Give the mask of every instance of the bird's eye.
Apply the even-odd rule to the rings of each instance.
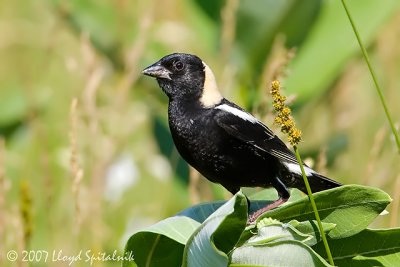
[[[173,64],[174,68],[178,71],[180,71],[184,68],[184,64],[180,61],[175,61]]]

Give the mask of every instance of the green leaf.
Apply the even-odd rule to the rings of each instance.
[[[227,253],[233,249],[245,227],[247,222],[247,202],[245,196],[240,192],[239,192],[210,216],[195,232],[190,238],[185,248],[182,266],[217,266],[228,266],[228,258]]]
[[[297,229],[297,230],[304,234],[310,235],[313,237],[309,240],[307,240],[306,244],[310,246],[312,246],[321,241],[321,235],[319,230],[318,227],[317,221],[313,220],[311,221],[307,221],[299,222],[295,220],[293,220],[288,223],[292,225]],[[335,229],[336,225],[332,223],[321,222],[325,233],[331,231],[334,227]]]
[[[236,42],[242,57],[246,59],[247,66],[251,66],[252,73],[247,76],[254,78],[254,70],[261,69],[270,51],[274,38],[280,34],[284,34],[288,44],[292,46],[297,46],[301,44],[307,36],[307,34],[318,15],[321,4],[321,0],[311,0],[307,1],[291,0],[282,1],[268,0],[254,0],[252,1],[240,1],[240,7],[237,13],[237,17]]]
[[[277,200],[279,197],[276,190],[273,188],[268,188],[263,190],[249,196],[249,198],[251,201],[250,205],[249,214],[250,214],[256,211]],[[287,205],[287,204],[298,200],[305,196],[305,194],[301,191],[295,188],[291,188],[293,189],[290,189],[290,197],[286,203],[282,204],[282,206]]]
[[[367,229],[353,236],[342,239],[329,240],[329,245],[334,258],[335,264],[339,266],[399,266],[400,260],[400,228],[394,228],[396,229],[375,230]],[[326,255],[323,245],[321,243],[314,247],[316,252],[323,256]]]
[[[123,266],[145,266],[180,266],[184,249],[184,246],[191,235],[200,225],[199,223],[189,218],[181,216],[174,216],[176,217],[171,217],[157,223],[131,236],[126,245],[125,250],[125,256],[131,252],[134,257],[135,263],[126,261],[123,262]]]
[[[304,242],[304,243],[310,246],[312,246],[321,241],[321,236],[319,231],[318,226],[316,221],[308,221],[298,222],[297,220],[293,220],[283,225],[290,225],[303,234],[312,237]],[[248,225],[242,235],[237,245],[237,246],[241,246],[254,236],[256,225]],[[332,230],[336,225],[332,223],[321,222],[325,233],[326,233]]]
[[[289,223],[285,224],[281,223],[280,221],[269,218],[265,218],[257,223],[258,234],[254,236],[249,239],[243,246],[249,245],[253,245],[253,246],[266,244],[267,243],[275,242],[285,240],[296,240],[304,243],[311,239],[312,239],[312,235],[304,234],[297,230],[294,226]]]
[[[177,216],[185,216],[202,223],[214,212],[223,205],[227,201],[213,201],[215,202],[202,203],[188,208],[178,213]],[[278,196],[275,189],[271,188],[267,188],[248,197],[251,201],[250,205],[249,212],[250,213],[254,212],[278,199]],[[287,203],[295,201],[305,196],[305,194],[299,190],[294,188],[290,190],[291,195]]]
[[[257,266],[295,266],[300,267],[302,266],[306,267],[313,266],[330,266],[326,261],[308,246],[301,242],[294,240],[286,240],[269,243],[263,246],[244,246],[237,248],[233,251],[230,267]]]
[[[365,229],[385,208],[391,201],[390,196],[382,190],[375,188],[357,185],[347,185],[320,192],[314,194],[315,201],[322,221],[324,222],[336,224],[336,227],[329,232],[329,237],[334,238],[342,238],[354,235]],[[305,221],[315,219],[315,217],[307,196],[299,200],[269,211],[263,214],[259,219],[269,217],[285,222],[292,220]]]
[[[254,245],[285,240],[295,240],[303,242],[307,245],[312,246],[321,241],[320,233],[317,225],[316,221],[310,221],[300,222],[293,220],[288,223],[283,223],[277,220],[270,218],[265,218],[258,222],[256,227],[258,232],[254,236],[255,229],[248,227],[242,235],[240,245],[246,245],[250,244]],[[331,223],[324,223],[323,221],[322,225],[325,232],[328,232],[333,229],[335,225]]]
[[[305,41],[300,48],[290,67],[290,74],[286,79],[284,85],[288,92],[298,94],[299,101],[305,100],[316,94],[317,92],[321,92],[334,82],[338,74],[342,71],[343,67],[351,56],[359,51],[357,42],[347,17],[340,1],[323,1],[321,13]],[[348,4],[359,28],[362,39],[367,43],[370,43],[382,24],[392,15],[399,5],[399,0],[388,0],[383,4],[379,1],[367,1],[348,1]]]
[[[100,3],[96,1],[80,1],[75,0],[71,1],[68,1],[68,8],[64,8],[57,0],[54,4],[63,13],[62,17],[77,34],[81,34],[82,32],[87,33],[93,46],[100,52],[109,58],[115,67],[121,68],[123,65],[123,61],[121,57],[122,48],[118,34],[125,29],[119,29],[118,20],[122,13],[117,13],[115,8],[112,3],[104,2]]]
[[[216,201],[214,202],[202,203],[188,208],[178,213],[177,216],[185,216],[197,221],[197,222],[202,223],[214,212],[217,210],[227,202],[225,201]]]
[[[251,200],[262,200],[266,201],[267,200],[272,202],[278,199],[279,197],[276,190],[273,188],[267,188],[255,193],[248,197]],[[305,196],[305,194],[301,191],[295,188],[291,188],[293,189],[290,189],[290,197],[288,201],[288,202],[292,202],[297,200]]]

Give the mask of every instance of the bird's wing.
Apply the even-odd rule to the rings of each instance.
[[[298,164],[296,157],[278,137],[266,126],[250,114],[244,111],[240,108],[234,105],[223,104],[216,107],[217,111],[214,117],[216,123],[230,135],[244,142],[252,145],[260,151],[270,154],[287,163]]]

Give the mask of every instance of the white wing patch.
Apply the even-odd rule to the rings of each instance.
[[[283,162],[283,163],[288,169],[290,171],[297,174],[302,175],[300,166],[297,164],[293,163],[289,163]],[[309,176],[316,172],[315,171],[308,167],[304,166],[304,170],[306,175]]]
[[[270,152],[273,155],[283,160],[289,161],[286,163],[290,163],[290,162],[296,165],[297,165],[297,160],[294,154],[290,154],[287,152],[283,152],[275,149],[271,149]]]
[[[254,123],[254,124],[259,122],[257,119],[250,114],[248,113],[226,104],[223,104],[216,107],[214,108],[218,109],[223,110],[232,114],[244,120]]]
[[[214,106],[219,103],[220,103],[223,98],[220,92],[219,92],[215,77],[211,69],[210,69],[203,61],[205,78],[202,95],[200,99],[200,103],[205,107],[210,107]]]

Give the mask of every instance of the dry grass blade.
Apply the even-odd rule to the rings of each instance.
[[[222,25],[221,42],[221,53],[223,61],[227,62],[231,52],[233,45],[235,37],[236,21],[236,13],[238,9],[239,5],[239,0],[228,0],[225,5],[221,12]]]
[[[139,20],[139,26],[138,33],[135,39],[136,41],[132,46],[127,52],[124,58],[126,69],[125,73],[118,87],[118,97],[116,98],[118,106],[126,101],[129,89],[134,83],[140,74],[140,69],[138,69],[140,59],[146,49],[146,45],[148,41],[148,34],[153,23],[153,2],[150,0],[149,4],[143,14]]]
[[[265,84],[271,84],[273,80],[279,80],[286,75],[285,74],[287,67],[290,62],[295,55],[295,49],[287,49],[284,44],[285,40],[282,35],[278,35],[274,40],[271,50],[271,54],[264,64],[258,89],[259,93],[263,91],[265,87]],[[265,117],[267,113],[264,107],[267,107],[270,100],[267,94],[260,94],[261,99],[259,103],[255,108],[255,112],[261,117]],[[290,102],[289,99],[286,101]]]
[[[28,248],[31,239],[33,228],[33,214],[32,195],[31,188],[27,180],[25,179],[20,182],[20,212],[22,220],[23,232],[24,248]]]
[[[70,170],[72,174],[73,179],[72,188],[72,192],[74,197],[75,205],[75,216],[76,224],[79,226],[81,222],[80,206],[79,197],[79,190],[82,178],[83,178],[83,171],[78,162],[77,134],[77,108],[78,102],[77,98],[74,98],[71,103],[70,110],[70,130],[69,134],[70,142]]]

